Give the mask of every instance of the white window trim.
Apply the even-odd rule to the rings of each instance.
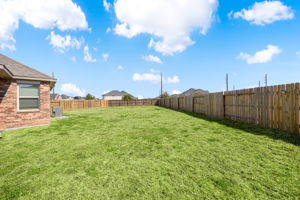
[[[40,82],[36,81],[17,81],[17,111],[24,112],[29,111],[27,112],[34,111],[39,111],[40,109]],[[19,87],[20,89],[19,85],[37,85],[38,87],[38,92],[39,96],[34,97],[24,96],[20,97],[19,92]],[[20,109],[20,108],[19,104],[20,98],[37,98],[38,100],[38,108],[36,109]]]
[[[17,83],[19,84],[32,85],[40,85],[40,81],[32,81],[18,80]]]

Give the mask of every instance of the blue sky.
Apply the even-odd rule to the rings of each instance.
[[[99,97],[106,91],[115,90],[125,90],[133,95],[146,98],[158,96],[160,87],[157,77],[161,71],[165,77],[164,89],[169,93],[186,90],[192,87],[205,89],[211,91],[222,91],[225,87],[225,73],[229,74],[230,88],[240,89],[257,86],[260,79],[263,83],[264,73],[268,74],[270,85],[299,82],[300,66],[300,39],[300,20],[298,16],[300,9],[300,2],[296,0],[268,1],[198,0],[186,0],[183,6],[178,0],[166,1],[160,6],[160,1],[142,0],[127,0],[107,1],[109,7],[106,11],[102,0],[53,0],[53,5],[47,10],[56,20],[51,24],[46,16],[39,16],[39,12],[30,8],[22,13],[38,13],[34,16],[15,13],[6,5],[7,1],[1,1],[0,6],[7,11],[0,15],[0,28],[8,31],[0,34],[0,52],[23,63],[48,74],[54,72],[58,81],[55,88],[56,92],[77,95],[91,93]],[[4,21],[10,17],[18,22],[18,27]],[[43,0],[32,0],[33,4],[48,4]],[[62,43],[61,38],[66,39],[66,35],[70,36],[68,42]],[[6,37],[11,34],[15,41]],[[13,0],[22,5],[22,0]],[[115,28],[126,23],[126,27]],[[35,6],[42,12],[43,7]],[[66,3],[65,5],[55,5],[55,1],[59,4]],[[159,9],[155,8],[154,1],[158,5]],[[149,46],[151,38],[155,41]],[[67,12],[68,17],[61,14]],[[107,54],[108,58],[104,58],[103,54]],[[25,5],[21,9],[28,9]],[[162,63],[157,63],[159,58]]]

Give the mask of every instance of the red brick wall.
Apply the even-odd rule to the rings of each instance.
[[[49,124],[50,122],[50,86],[48,82],[41,82],[40,87],[40,107],[39,111],[18,111],[17,104],[17,80],[5,80],[0,78],[0,131],[5,129],[23,127],[40,125]]]

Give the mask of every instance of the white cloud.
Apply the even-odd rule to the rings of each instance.
[[[143,95],[138,95],[138,99],[144,99]]]
[[[149,73],[145,73],[141,74],[137,73],[134,73],[132,79],[135,81],[147,81],[155,83],[159,83],[161,80],[161,75],[157,73],[153,72]],[[163,83],[171,84],[172,83],[179,83],[180,81],[179,77],[177,76],[173,76],[171,77],[163,77]]]
[[[69,49],[72,48],[80,49],[81,46],[84,42],[84,38],[78,39],[69,35],[64,36],[58,35],[60,34],[55,34],[55,32],[53,31],[51,31],[50,35],[46,38],[51,41],[48,43],[51,44],[55,51],[60,52],[58,53],[63,53]]]
[[[125,68],[121,65],[118,65],[117,68],[119,70],[123,70]]]
[[[273,57],[274,56],[281,53],[282,51],[278,46],[270,45],[268,45],[266,49],[257,52],[253,55],[252,55],[245,53],[241,52],[239,56],[237,57],[244,60],[249,64],[262,63],[266,63],[271,61]]]
[[[156,70],[152,68],[150,70],[151,73],[160,73],[160,71],[158,70]]]
[[[148,55],[146,56],[142,56],[142,57],[145,61],[150,62],[161,64],[162,64],[162,62],[160,58],[156,56],[152,55]]]
[[[119,22],[115,27],[114,30],[116,34],[131,38],[143,33],[147,33],[153,36],[157,40],[151,39],[148,46],[165,55],[172,55],[175,53],[179,53],[185,50],[186,48],[194,43],[190,37],[191,32],[194,30],[200,30],[200,33],[205,34],[210,27],[213,18],[218,5],[218,0],[164,0],[166,1],[158,0],[116,0],[114,6],[116,16]]]
[[[84,61],[89,62],[96,62],[97,60],[96,59],[92,57],[91,53],[89,51],[89,47],[86,45],[83,50],[84,52]]]
[[[296,55],[300,58],[300,51],[298,51],[297,53],[296,51]]]
[[[138,74],[140,73],[134,73],[133,76],[133,80],[136,81],[145,81],[156,82],[154,83],[160,82],[161,78],[162,77],[158,74],[148,73]]]
[[[107,0],[103,0],[103,5],[106,11],[109,12],[112,5],[111,3],[107,2]]]
[[[175,95],[183,93],[177,90],[173,90],[172,93],[174,95]]]
[[[136,31],[128,29],[128,25],[125,23],[121,23],[123,24],[117,24],[114,29],[114,30],[116,34],[124,36],[128,38],[131,38],[137,35],[138,35],[139,31]]]
[[[76,60],[78,59],[74,56],[70,58],[72,59],[71,60],[74,62],[78,61]]]
[[[82,90],[74,84],[70,83],[64,83],[66,84],[62,84],[61,89],[60,89],[62,93],[65,93],[69,95],[76,96],[85,96],[85,90]]]
[[[110,33],[112,30],[109,26],[106,30],[106,33]]]
[[[153,48],[158,52],[162,53],[164,55],[174,55],[174,53],[180,53],[186,50],[187,47],[192,45],[196,43],[195,42],[191,40],[191,38],[183,34],[179,34],[177,35],[179,36],[171,38],[173,37],[166,38],[162,41],[154,41],[154,39],[152,37],[148,44],[148,48]]]
[[[251,24],[260,25],[265,25],[270,24],[276,21],[293,19],[294,15],[294,14],[291,8],[285,5],[280,1],[265,1],[263,2],[256,2],[253,6],[248,9],[242,9],[241,11],[233,13],[233,10],[230,14],[229,12],[229,16],[232,16],[237,19],[237,18],[241,18],[251,23]]]
[[[7,48],[11,50],[15,50],[15,44],[14,33],[19,27],[19,21],[21,20],[26,23],[31,25],[35,28],[44,29],[52,29],[57,28],[62,31],[69,30],[84,30],[88,29],[88,24],[85,15],[82,11],[80,7],[71,0],[27,0],[0,0],[0,7],[0,49],[4,49]]]
[[[105,62],[108,61],[109,58],[109,54],[107,53],[103,53],[102,55],[103,59]]]
[[[168,77],[165,81],[168,83],[179,83],[180,81],[179,77],[178,76],[174,76],[172,77]]]

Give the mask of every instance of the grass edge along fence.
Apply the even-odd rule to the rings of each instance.
[[[174,97],[159,100],[159,105],[165,107],[173,109],[198,113],[213,117],[224,118],[259,125],[265,127],[278,129],[293,132],[300,133],[300,83],[293,84],[288,84],[254,88],[223,92],[212,93],[196,96]]]
[[[52,107],[57,106],[62,107],[64,111],[65,110],[85,109],[89,108],[104,107],[108,107],[127,106],[144,106],[157,105],[158,103],[158,99],[140,99],[138,100],[111,100],[51,100],[50,105],[52,111]]]

